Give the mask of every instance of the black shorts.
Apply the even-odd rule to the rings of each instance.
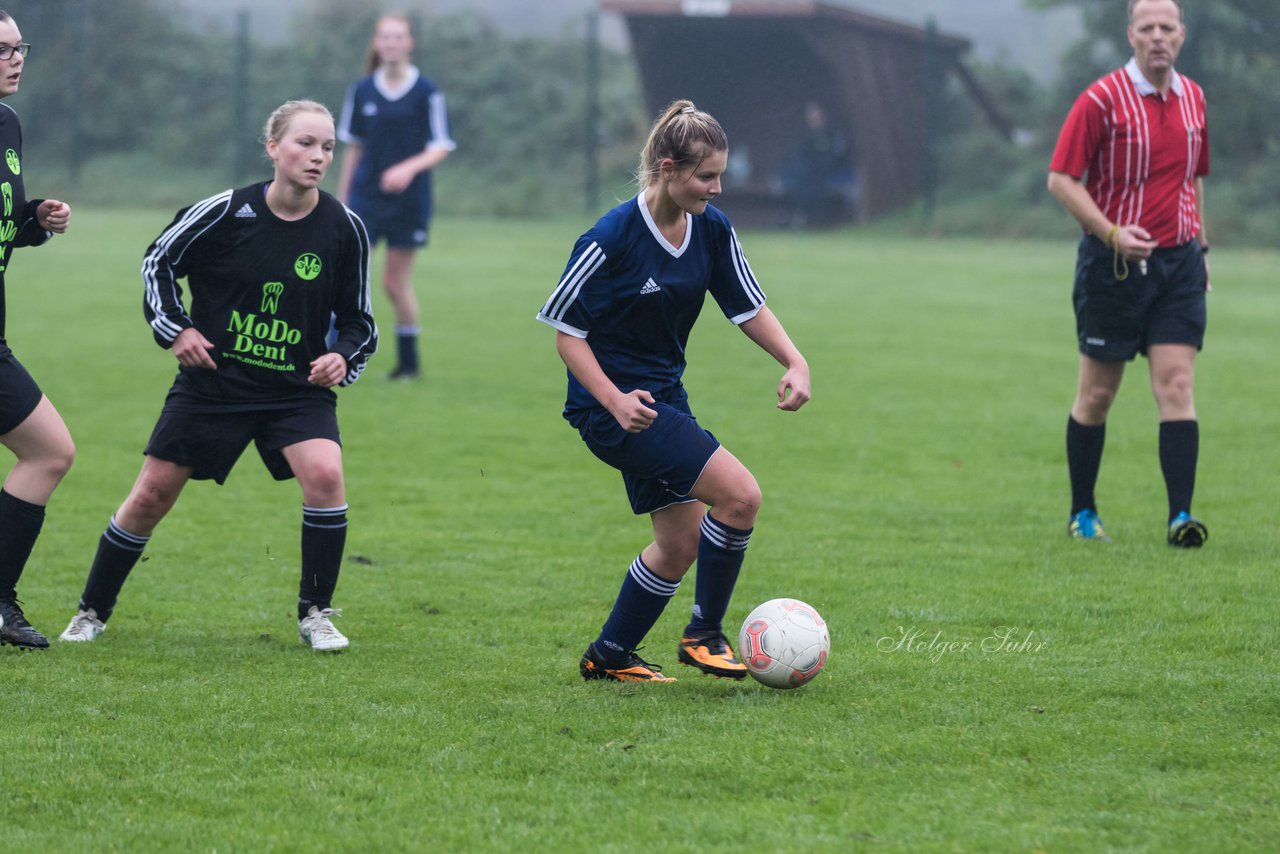
[[[0,343],[0,435],[6,434],[17,428],[32,414],[42,398],[42,392],[34,380],[6,345]]]
[[[193,468],[192,479],[223,483],[249,442],[253,441],[266,468],[276,480],[286,480],[295,476],[282,452],[283,448],[310,439],[329,439],[340,444],[335,403],[319,399],[284,409],[222,412],[193,412],[180,408],[164,407],[144,453],[158,459]]]
[[[1202,252],[1195,240],[1176,248],[1155,250],[1148,262],[1145,276],[1137,262],[1128,262],[1128,278],[1116,280],[1114,251],[1089,234],[1080,243],[1073,296],[1077,325],[1078,347],[1082,354],[1101,361],[1128,361],[1154,344],[1185,344],[1201,349],[1206,325],[1206,298],[1207,276]]]

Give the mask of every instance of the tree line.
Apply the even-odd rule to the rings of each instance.
[[[388,7],[378,0],[313,0],[299,8],[282,43],[238,43],[233,26],[202,32],[168,0],[5,0],[33,49],[20,93],[9,100],[22,114],[29,160],[43,172],[74,178],[83,169],[80,195],[95,202],[120,204],[188,201],[194,193],[259,177],[267,170],[261,154],[261,125],[272,108],[287,98],[312,97],[339,111],[348,84],[362,74],[364,54],[374,21]],[[477,14],[429,15],[417,11],[417,61],[445,92],[457,151],[439,175],[441,211],[521,216],[583,209],[588,137],[594,141],[603,182],[601,205],[624,193],[649,120],[631,57],[603,47],[594,88],[586,85],[586,20],[573,21],[558,37],[514,37]],[[1040,85],[1022,68],[969,61],[1002,110],[1023,130],[1021,146],[996,138],[965,94],[954,90],[945,103],[941,202],[992,196],[990,228],[1001,231],[1061,229],[1062,218],[1043,189],[1049,150],[1071,101],[1089,82],[1127,59],[1125,0],[1024,0],[1031,8],[1077,7],[1085,24],[1085,35],[1063,58],[1054,84]],[[1212,219],[1246,240],[1274,242],[1280,232],[1280,42],[1274,0],[1183,0],[1188,36],[1177,66],[1204,86],[1209,99],[1212,167],[1209,202]],[[601,110],[593,114],[587,92],[596,87]],[[974,218],[958,213],[954,227]],[[947,229],[945,210],[934,225]]]

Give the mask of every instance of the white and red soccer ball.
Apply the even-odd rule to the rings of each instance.
[[[830,650],[830,639],[826,623],[813,607],[796,599],[780,598],[762,603],[745,618],[739,633],[737,654],[753,678],[772,688],[786,689],[798,687],[812,680],[825,666]]]

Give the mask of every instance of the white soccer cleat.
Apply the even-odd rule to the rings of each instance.
[[[313,606],[308,610],[308,615],[299,621],[299,635],[302,642],[311,646],[312,650],[324,652],[341,652],[349,646],[349,640],[332,624],[330,617],[341,616],[341,609],[326,608],[322,609]]]
[[[80,642],[88,642],[96,640],[105,630],[105,623],[98,619],[95,609],[90,609],[79,611],[72,619],[67,628],[59,637],[59,641]]]

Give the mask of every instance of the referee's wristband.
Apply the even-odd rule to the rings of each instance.
[[[1211,247],[1207,244],[1201,244],[1200,247],[1203,254],[1208,254]]]

